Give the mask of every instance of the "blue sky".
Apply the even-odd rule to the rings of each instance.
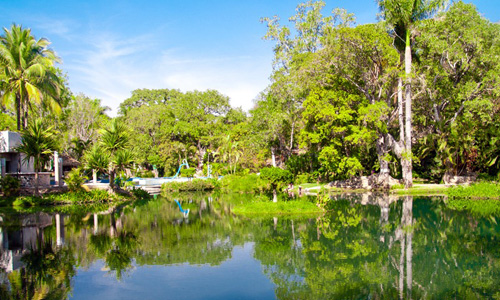
[[[261,40],[266,31],[266,26],[258,21],[262,17],[280,15],[283,25],[301,1],[291,0],[200,0],[182,1],[178,0],[134,1],[97,1],[93,0],[71,1],[46,1],[0,0],[0,25],[8,28],[13,22],[31,28],[36,38],[44,37],[53,42],[51,46],[64,61],[60,67],[68,74],[70,88],[75,93],[81,92],[90,97],[102,99],[104,105],[111,107],[113,116],[119,104],[131,95],[132,90],[140,88],[175,88],[183,91],[194,90],[216,89],[230,97],[232,106],[240,106],[247,110],[252,107],[254,98],[269,84],[273,54],[273,42]],[[337,6],[356,14],[358,24],[376,22],[377,6],[375,0],[326,0],[325,15]],[[500,21],[500,0],[472,0],[478,9],[487,18],[494,22]]]

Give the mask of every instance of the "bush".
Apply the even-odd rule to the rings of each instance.
[[[192,179],[194,180],[183,182],[169,182],[162,184],[162,192],[188,191],[194,191],[213,190],[215,187],[214,180]]]
[[[259,175],[253,174],[247,175],[229,175],[225,176],[220,180],[220,184],[221,188],[227,191],[234,192],[252,193],[255,192],[262,192],[268,188],[266,182],[261,179]]]
[[[316,181],[316,180],[313,175],[308,173],[303,173],[305,174],[301,174],[297,175],[294,181],[295,184],[312,183]]]
[[[269,167],[261,169],[260,175],[262,179],[268,182],[272,187],[273,188],[280,188],[280,187],[289,183],[292,182],[293,177],[290,171],[274,167]]]
[[[17,178],[13,177],[9,175],[7,175],[0,179],[0,183],[2,190],[4,196],[7,197],[15,196],[19,195],[20,187],[20,180]]]
[[[83,190],[82,186],[84,182],[89,178],[85,176],[84,175],[82,169],[78,168],[74,169],[72,169],[68,174],[65,179],[65,183],[67,184],[69,190],[73,192],[79,191]]]
[[[193,177],[196,172],[196,169],[194,168],[190,168],[188,169],[181,169],[180,173],[181,175],[181,177],[186,177],[190,178]]]
[[[479,182],[473,184],[469,186],[458,186],[448,189],[447,193],[450,198],[454,198],[485,199],[489,198],[490,199],[498,199],[500,196],[500,184],[491,183],[487,182]]]
[[[150,194],[146,191],[141,188],[135,188],[131,190],[132,193],[136,199],[137,200],[149,200],[152,198]]]
[[[154,178],[155,176],[153,172],[149,170],[141,170],[136,173],[136,177],[143,178]]]

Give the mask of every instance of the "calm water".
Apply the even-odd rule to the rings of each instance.
[[[186,197],[182,204],[191,211],[186,219],[174,202],[161,198],[143,204],[95,213],[57,213],[40,212],[32,214],[0,213],[1,232],[0,237],[0,299],[305,299],[378,299],[419,298],[442,299],[500,298],[500,215],[493,209],[468,209],[461,203],[451,203],[440,198],[420,198],[357,197],[350,199],[339,197],[328,202],[329,213],[312,218],[261,217],[245,218],[232,216],[229,203],[222,198],[204,196]]]

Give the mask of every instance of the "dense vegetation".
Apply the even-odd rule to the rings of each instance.
[[[404,6],[412,1],[379,0],[381,21],[375,24],[356,25],[354,16],[339,8],[326,16],[322,15],[323,1],[309,1],[299,5],[289,24],[280,24],[278,17],[262,19],[269,31],[263,38],[275,42],[275,57],[270,85],[257,97],[254,107],[248,112],[230,106],[229,98],[214,90],[181,92],[175,89],[137,89],[120,104],[118,117],[110,119],[100,101],[68,90],[66,77],[54,64],[60,61],[45,39],[36,39],[28,29],[13,24],[0,38],[0,95],[2,99],[0,128],[26,132],[37,125],[41,131],[57,132],[43,149],[28,145],[24,152],[40,161],[39,170],[45,168],[43,155],[57,149],[82,163],[87,176],[91,179],[91,169],[108,175],[112,188],[117,178],[158,172],[160,176],[172,176],[184,159],[193,170],[183,172],[184,176],[194,176],[246,175],[270,166],[286,169],[293,178],[271,186],[278,187],[286,181],[329,181],[379,173],[404,179],[404,186],[411,186],[414,176],[439,183],[446,176],[481,174],[497,179],[500,171],[499,148],[500,26],[483,18],[473,5],[457,1],[444,10],[443,1],[415,1],[418,6]]]

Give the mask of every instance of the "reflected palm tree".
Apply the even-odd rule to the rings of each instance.
[[[63,249],[55,247],[51,240],[42,241],[39,239],[36,245],[32,245],[26,254],[22,256],[21,260],[25,263],[25,267],[8,274],[8,284],[1,285],[0,290],[1,299],[67,299],[71,289],[71,279],[76,274],[74,257],[68,249]]]

